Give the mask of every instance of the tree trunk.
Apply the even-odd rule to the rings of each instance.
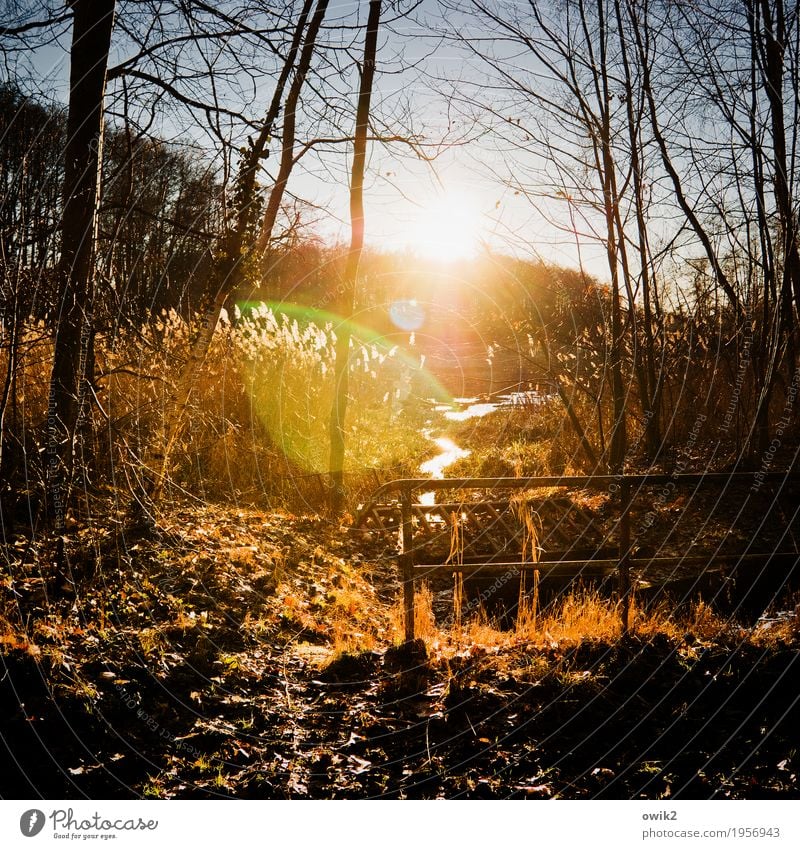
[[[78,424],[85,394],[85,381],[91,378],[87,369],[93,325],[94,276],[93,270],[103,133],[103,102],[115,4],[114,0],[73,0],[73,34],[70,58],[70,89],[65,156],[64,199],[61,228],[62,240],[59,268],[60,291],[56,335],[47,418],[47,470],[50,519],[56,534],[63,533],[74,461]]]
[[[591,473],[596,473],[598,465],[598,460],[590,441],[569,397],[565,391],[560,381],[555,378],[555,384],[558,395],[565,409],[571,424],[581,444],[582,449],[590,467]]]
[[[336,311],[342,319],[337,335],[334,370],[334,397],[330,420],[330,444],[331,510],[335,515],[341,511],[344,500],[343,473],[345,450],[344,427],[346,413],[349,378],[349,358],[350,336],[349,321],[352,316],[359,264],[364,241],[363,181],[365,169],[369,113],[376,59],[378,30],[381,10],[381,0],[370,0],[357,110],[350,195],[351,229],[351,243],[347,258],[343,289],[345,293],[337,306]]]
[[[779,217],[783,247],[782,303],[786,312],[790,314],[784,317],[791,323],[791,302],[793,295],[798,312],[800,310],[800,254],[796,221],[790,184],[786,137],[786,125],[784,95],[785,75],[785,54],[787,34],[784,0],[776,0],[772,5],[766,0],[760,0],[763,25],[763,64],[764,88],[770,105],[775,201]]]
[[[232,231],[228,236],[223,254],[212,273],[213,285],[201,309],[197,329],[190,341],[188,356],[166,403],[162,443],[151,454],[152,476],[145,495],[152,504],[159,500],[167,477],[170,457],[182,430],[195,382],[204,365],[221,313],[241,281],[248,243],[254,241],[252,232],[257,170],[260,159],[264,158],[280,109],[286,84],[294,67],[301,40],[303,44],[299,61],[286,98],[282,137],[282,152],[278,175],[271,191],[257,247],[262,250],[269,242],[294,161],[296,115],[301,91],[310,67],[319,31],[328,7],[328,0],[318,0],[311,22],[305,27],[312,0],[307,0],[302,7],[291,45],[277,82],[271,103],[258,138],[247,154],[240,170],[237,187],[237,217]]]
[[[18,365],[17,360],[19,332],[23,319],[21,313],[19,301],[19,294],[20,278],[19,269],[14,270],[13,277],[4,266],[3,272],[7,275],[7,279],[13,279],[13,291],[10,298],[10,302],[3,304],[2,325],[2,333],[4,337],[8,333],[8,343],[7,360],[2,392],[0,396],[0,487],[5,486],[9,479],[7,472],[6,431],[5,425],[7,408],[10,400],[16,395],[15,378]]]
[[[764,305],[762,325],[753,362],[758,400],[747,448],[751,462],[756,466],[770,444],[770,405],[780,364],[787,350],[792,371],[795,363],[793,298],[800,311],[800,255],[798,251],[797,227],[788,170],[784,92],[785,72],[786,26],[783,0],[771,4],[765,0],[751,0],[747,12],[753,69],[760,69],[762,86],[769,105],[774,200],[778,216],[781,251],[780,261],[765,255],[763,299]],[[775,245],[771,241],[765,212],[763,170],[754,167],[754,185],[760,224],[769,249],[774,254]],[[760,165],[762,150],[753,128],[753,160]],[[774,298],[773,309],[778,312],[774,323],[768,305],[771,292]],[[775,266],[782,269],[779,292],[776,287]],[[753,77],[752,84],[755,93],[757,83]]]
[[[622,318],[621,299],[619,275],[620,267],[616,227],[619,211],[619,194],[616,183],[615,170],[616,166],[612,150],[611,115],[611,97],[607,56],[607,38],[605,22],[605,10],[599,5],[598,14],[600,58],[599,65],[595,72],[599,77],[595,82],[600,110],[599,140],[594,144],[599,145],[598,169],[602,184],[603,205],[606,228],[606,253],[611,281],[612,334],[610,363],[613,417],[609,458],[609,471],[614,474],[622,474],[627,446],[626,427],[625,391],[623,377],[624,329]],[[624,242],[620,241],[620,246],[624,251]]]
[[[634,317],[633,326],[635,345],[635,357],[644,362],[637,370],[640,391],[642,412],[645,420],[645,444],[648,457],[654,461],[661,449],[661,437],[660,406],[662,379],[656,375],[656,361],[652,301],[657,295],[651,288],[649,239],[645,214],[645,203],[642,172],[643,156],[643,145],[641,139],[642,103],[635,109],[634,104],[637,93],[634,86],[634,77],[629,58],[629,47],[625,33],[624,22],[620,0],[614,1],[621,58],[624,72],[627,126],[630,145],[630,162],[633,185],[633,200],[636,222],[636,249],[638,253],[644,324],[643,344],[638,341],[635,318],[635,300],[631,297],[630,306]],[[617,217],[621,245],[624,245],[625,235],[619,211]],[[649,61],[645,55],[640,61]]]

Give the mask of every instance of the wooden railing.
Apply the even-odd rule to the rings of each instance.
[[[779,485],[779,492],[790,482],[800,481],[800,474],[793,472],[763,472],[759,473],[723,473],[564,476],[544,476],[520,478],[399,479],[380,486],[359,513],[357,523],[371,516],[377,518],[376,526],[386,528],[378,509],[392,495],[400,502],[389,506],[399,510],[399,536],[398,571],[403,590],[404,630],[407,642],[415,637],[414,618],[415,580],[422,575],[460,572],[485,574],[513,569],[565,574],[578,572],[589,564],[595,569],[612,568],[617,572],[623,633],[630,629],[631,593],[631,567],[675,566],[708,566],[731,561],[759,564],[785,560],[788,565],[794,565],[800,558],[798,551],[763,553],[713,554],[698,556],[646,557],[634,558],[631,534],[631,507],[642,490],[654,486],[665,486],[669,491],[686,488],[705,489],[712,486],[748,486],[759,490],[764,485]],[[436,507],[414,502],[414,493],[453,490],[533,490],[546,488],[563,488],[573,490],[604,490],[611,493],[618,508],[616,551],[614,557],[571,559],[557,556],[540,562],[534,559],[511,561],[498,557],[469,558],[470,562],[415,564],[413,540],[415,518],[419,522],[419,515],[436,511]],[[495,498],[467,502],[470,506],[495,503]]]

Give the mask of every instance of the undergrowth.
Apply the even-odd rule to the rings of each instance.
[[[631,610],[631,626],[627,634],[622,632],[620,602],[591,587],[577,586],[540,611],[534,599],[518,608],[514,626],[508,628],[479,608],[462,621],[451,619],[446,626],[439,626],[433,608],[434,596],[426,582],[416,591],[415,632],[432,656],[445,658],[472,648],[500,650],[522,647],[532,650],[568,649],[585,642],[612,644],[626,637],[645,639],[664,638],[675,644],[684,644],[694,647],[732,640],[766,646],[797,642],[800,637],[800,604],[796,607],[793,615],[781,617],[776,623],[766,618],[747,628],[734,619],[722,616],[702,599],[678,610],[667,601],[648,606],[633,602]],[[402,634],[402,608],[397,604],[392,613],[393,633]]]

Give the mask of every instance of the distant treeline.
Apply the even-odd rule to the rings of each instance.
[[[186,147],[147,137],[136,137],[131,130],[110,125],[106,130],[103,147],[101,196],[96,255],[99,330],[121,321],[137,323],[172,307],[186,313],[200,296],[209,264],[211,247],[221,226],[222,206],[219,181],[211,164]],[[14,304],[17,319],[32,317],[50,322],[57,292],[56,273],[60,250],[66,115],[62,108],[37,102],[25,96],[15,84],[0,84],[0,249],[2,300]]]

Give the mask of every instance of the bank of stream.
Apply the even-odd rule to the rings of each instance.
[[[439,449],[438,454],[420,464],[419,469],[421,473],[434,479],[444,479],[446,469],[458,461],[471,455],[471,448],[461,446],[455,441],[452,433],[447,432],[446,423],[460,423],[490,415],[501,414],[505,410],[509,410],[520,406],[540,403],[546,398],[535,391],[504,393],[494,396],[494,400],[475,397],[456,398],[450,403],[432,403],[434,412],[441,415],[445,423],[444,430],[440,427],[426,427],[421,433]],[[435,493],[422,493],[420,504],[435,504]]]
[[[799,553],[792,564],[785,555],[764,565],[737,559],[738,553],[752,554],[792,550],[793,527],[797,525],[798,508],[786,486],[779,498],[768,492],[753,494],[747,484],[729,485],[722,494],[712,488],[685,492],[673,487],[640,493],[632,511],[634,556],[643,561],[655,557],[659,562],[634,570],[634,584],[641,603],[656,603],[669,597],[670,603],[689,606],[701,599],[715,606],[721,613],[752,624],[755,620],[766,626],[795,617]],[[490,398],[462,398],[433,407],[438,417],[423,431],[439,452],[419,465],[420,474],[443,480],[452,466],[481,449],[486,428],[463,428],[463,422],[512,414],[522,406],[530,408],[546,400],[544,395],[518,392]],[[600,493],[594,500],[593,520],[607,546],[615,547],[617,511],[607,493]],[[569,524],[559,513],[570,512],[570,499],[577,496],[579,504],[586,505],[582,494],[564,495],[542,513],[545,537],[552,527]],[[696,557],[730,555],[730,562],[708,566],[697,565]],[[422,492],[418,501],[424,505],[436,505],[436,492]],[[517,592],[509,585],[509,603],[513,602]],[[605,582],[609,592],[617,586],[614,580]],[[680,562],[684,555],[694,559],[686,564]],[[562,539],[555,549],[570,543]],[[674,558],[674,563],[667,566],[665,558]],[[583,548],[591,547],[589,536]]]

